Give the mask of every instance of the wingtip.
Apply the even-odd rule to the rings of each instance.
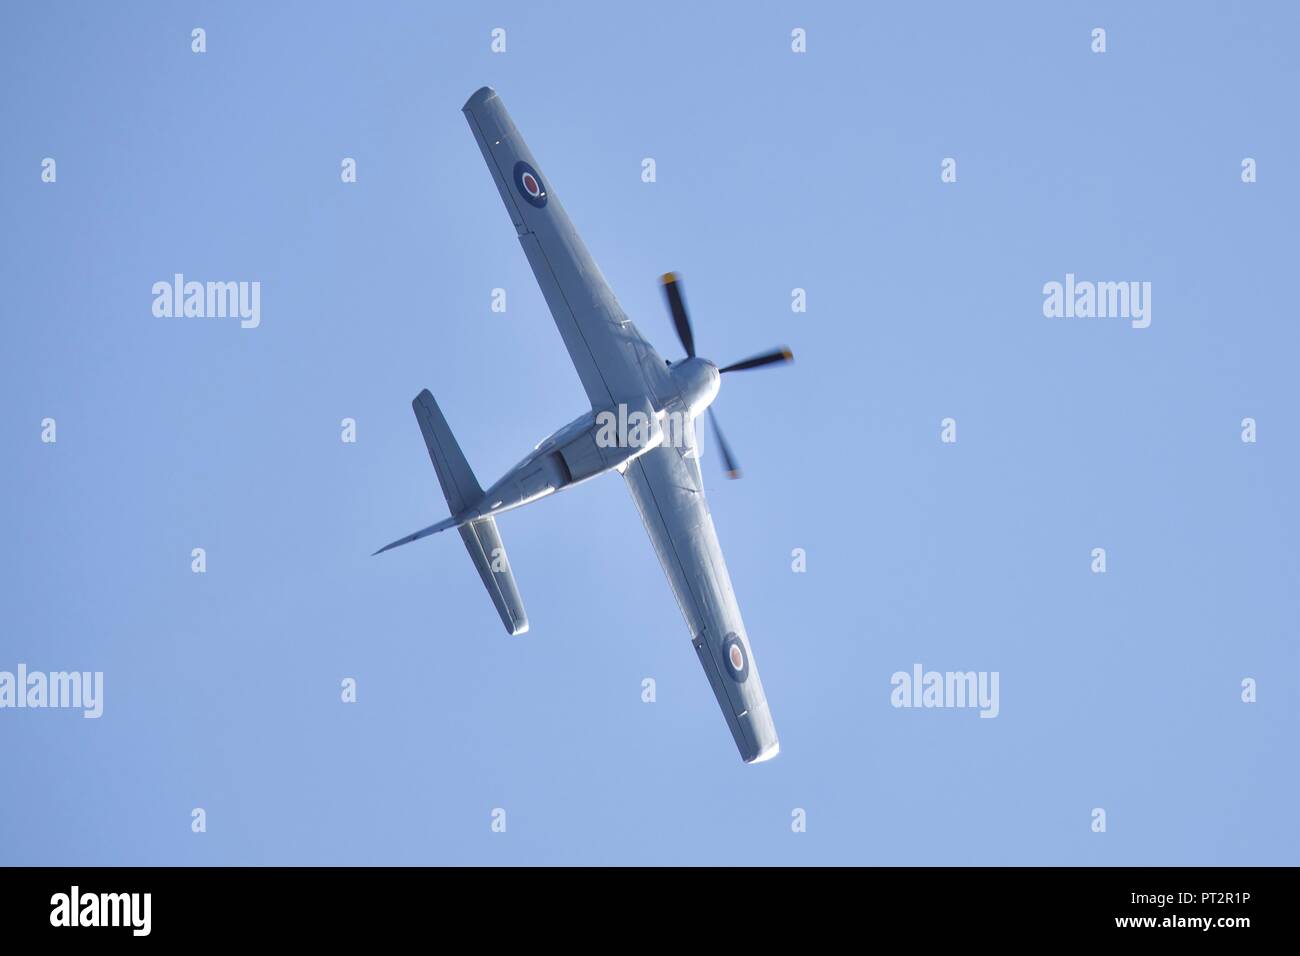
[[[780,751],[779,740],[774,740],[751,759],[744,762],[751,764],[756,764],[766,762],[776,757]]]
[[[474,92],[467,100],[462,108],[462,112],[467,112],[476,107],[480,106],[485,103],[493,97],[497,95],[496,91],[490,86],[483,86]]]

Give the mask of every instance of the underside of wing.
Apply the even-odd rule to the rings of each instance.
[[[779,751],[778,739],[700,480],[692,442],[687,448],[660,447],[632,461],[624,476],[687,624],[695,649],[742,757],[747,763],[768,760]]]
[[[495,91],[485,86],[470,97],[463,109],[582,384],[594,407],[606,408],[628,396],[644,395],[649,389],[643,369],[655,366],[653,351],[622,310],[596,264]]]

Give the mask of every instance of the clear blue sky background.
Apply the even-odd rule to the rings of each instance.
[[[3,598],[0,668],[103,670],[106,712],[0,711],[0,864],[485,863],[1297,864],[1297,429],[1295,7],[1289,4],[671,4],[614,11],[606,4],[7,4],[0,29],[2,293]],[[628,312],[668,357],[677,352],[655,277],[682,272],[702,353],[723,361],[789,342],[796,366],[727,379],[716,408],[748,476],[725,483],[710,443],[704,465],[715,519],[783,743],[779,759],[753,768],[741,764],[623,482],[611,476],[500,520],[533,630],[507,639],[457,537],[444,535],[374,559],[371,550],[446,513],[408,402],[424,386],[433,390],[485,485],[585,405],[582,392],[459,107],[481,84],[495,85]],[[150,285],[179,271],[194,279],[262,281],[262,327],[153,317]],[[1001,672],[1001,716],[891,708],[889,677],[912,666]],[[1070,272],[1087,279],[1152,281],[1153,325],[1043,318],[1041,286]],[[340,183],[341,157],[358,159],[359,183]],[[940,160],[957,158],[959,182],[940,184]],[[1108,53],[1089,52],[1092,27],[1108,29]],[[359,703],[340,703],[342,678],[358,679]],[[1107,548],[1109,572],[1089,573],[1092,548]],[[57,445],[39,442],[43,417],[58,419]],[[789,52],[794,26],[808,29],[807,55]],[[191,548],[207,548],[208,573],[190,573]],[[1258,159],[1259,183],[1239,181],[1244,156]],[[192,27],[207,28],[208,53],[190,53]],[[1244,416],[1258,419],[1258,444],[1239,440]],[[495,26],[507,28],[508,53],[488,52]],[[1258,680],[1259,703],[1240,702],[1242,678]],[[958,444],[938,440],[945,416],[958,420]],[[357,444],[340,442],[341,418],[358,420]],[[208,833],[190,832],[191,808],[207,809]],[[508,832],[490,833],[491,808],[507,809]],[[642,157],[657,159],[658,183],[640,182]],[[509,290],[507,314],[488,310],[496,286]],[[39,182],[44,156],[57,159],[57,184]],[[793,287],[807,288],[808,313],[790,312]],[[657,679],[658,703],[641,703],[642,678]],[[794,547],[807,549],[808,573],[791,573]],[[790,832],[794,807],[807,810],[808,833]],[[1107,810],[1107,833],[1090,831],[1092,808]]]

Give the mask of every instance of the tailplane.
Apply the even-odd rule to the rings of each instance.
[[[488,592],[507,631],[512,635],[520,635],[528,630],[529,624],[516,583],[506,557],[505,551],[494,517],[487,517],[474,520],[460,527],[459,531],[469,554]]]
[[[528,622],[494,517],[472,518],[464,513],[481,503],[483,492],[431,393],[426,389],[415,398],[412,404],[433,465],[451,513],[450,517],[396,541],[374,553],[380,553],[452,527],[458,527],[469,554],[508,632],[514,636],[528,631]]]
[[[446,420],[431,393],[426,388],[413,400],[412,404],[432,462],[452,515],[457,517],[468,508],[479,503],[483,493]]]

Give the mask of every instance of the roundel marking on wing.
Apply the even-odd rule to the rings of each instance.
[[[528,203],[537,208],[545,207],[547,200],[547,196],[544,184],[538,172],[529,164],[521,160],[516,163],[513,172],[513,179],[517,190]]]
[[[750,670],[748,658],[745,647],[738,635],[733,632],[728,634],[724,640],[723,645],[724,659],[729,666],[727,672],[731,679],[739,683],[743,683],[747,680]]]

